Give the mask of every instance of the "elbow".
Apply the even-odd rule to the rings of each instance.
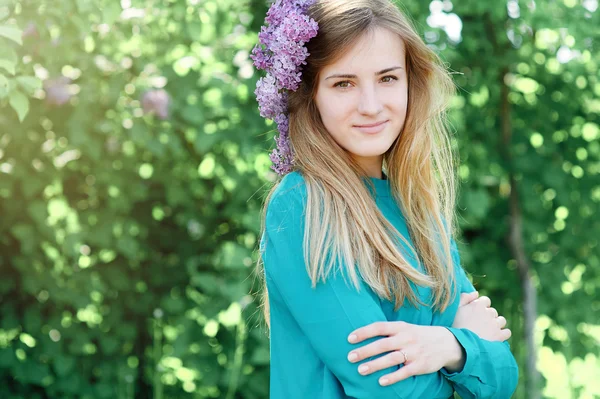
[[[517,387],[519,378],[519,368],[517,363],[514,357],[511,352],[510,359],[510,363],[506,371],[503,375],[502,381],[499,381],[500,393],[497,399],[510,399],[514,393]]]
[[[515,358],[510,349],[510,347],[506,341],[505,343],[507,350],[507,360],[498,376],[496,383],[497,388],[495,394],[490,396],[490,399],[511,399],[518,385],[519,375],[519,368]]]
[[[513,395],[516,390],[518,384],[519,374],[518,366],[515,361],[514,366],[507,368],[504,373],[502,373],[501,377],[496,383],[496,389],[489,395],[485,395],[480,398],[497,399],[510,399]]]
[[[510,399],[513,395],[517,387],[519,378],[519,369],[516,360],[513,366],[507,374],[506,389],[506,393],[501,397],[505,398]]]
[[[466,386],[455,386],[455,388],[461,397],[472,399],[511,399],[518,385],[519,371],[516,364],[498,369],[498,373],[492,380],[485,382],[479,378],[475,389],[470,389]]]

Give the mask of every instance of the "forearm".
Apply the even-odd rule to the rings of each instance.
[[[447,352],[445,353],[446,361],[443,367],[447,372],[452,373],[460,372],[463,368],[465,363],[466,357],[464,349],[453,334],[447,329],[443,327],[435,327],[440,328],[444,331],[444,339],[446,342],[445,347],[448,348]]]
[[[444,369],[439,370],[454,386],[456,391],[462,398],[469,399],[483,398],[506,399],[510,398],[516,388],[518,377],[518,367],[510,349],[508,342],[488,341],[480,338],[470,330],[466,329],[449,328],[464,349],[466,358],[462,371],[454,373],[449,373]]]

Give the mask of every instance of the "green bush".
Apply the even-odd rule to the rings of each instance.
[[[208,0],[69,0],[57,2],[30,0],[0,3],[0,312],[0,398],[267,398],[269,345],[252,292],[262,197],[274,178],[268,157],[272,142],[272,124],[259,117],[253,91],[258,77],[248,57],[268,7],[264,1]],[[513,330],[512,344],[525,376],[526,353],[523,339],[522,278],[530,278],[539,298],[535,340],[540,351],[539,368],[547,380],[544,396],[556,397],[600,394],[593,375],[598,372],[599,264],[600,143],[597,32],[599,15],[570,0],[560,3],[540,2],[537,9],[511,1],[508,5],[469,0],[458,3],[408,1],[403,4],[430,45],[448,61],[460,88],[451,112],[461,156],[462,260],[481,292],[490,296]],[[520,275],[508,239],[517,214],[522,221],[523,252],[532,267],[528,275]],[[438,25],[462,19],[461,33]],[[512,213],[510,191],[517,193],[518,213]],[[515,397],[527,397],[524,377]]]

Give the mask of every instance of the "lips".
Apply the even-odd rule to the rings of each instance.
[[[380,121],[382,122],[373,123],[373,124],[355,125],[353,126],[360,128],[370,128],[375,127],[381,125],[388,121]]]
[[[373,135],[378,133],[384,130],[387,125],[389,121],[387,120],[385,121],[384,121],[372,124],[362,125],[354,125],[354,129],[355,128],[359,131],[364,134]]]

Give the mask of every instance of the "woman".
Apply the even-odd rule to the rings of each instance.
[[[273,153],[274,169],[284,176],[267,195],[258,272],[265,277],[264,305],[271,341],[271,398],[450,398],[456,390],[463,398],[509,398],[517,385],[518,369],[507,341],[511,334],[487,297],[478,298],[460,265],[454,237],[454,164],[443,114],[454,91],[450,77],[434,53],[426,46],[399,10],[387,0],[278,1],[273,5],[266,19],[272,25],[261,32],[261,42],[271,51],[254,50],[255,64],[270,73],[256,87],[262,115],[276,120],[280,133],[277,150]],[[299,66],[297,75],[288,65],[294,62]]]

